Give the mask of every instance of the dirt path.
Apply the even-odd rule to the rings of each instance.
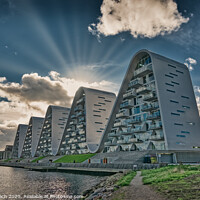
[[[111,196],[110,200],[165,200],[167,199],[163,197],[152,189],[151,187],[147,185],[143,185],[142,180],[141,172],[139,171],[138,171],[136,176],[135,177],[131,182],[130,186],[120,188],[120,189],[113,193],[112,198]]]

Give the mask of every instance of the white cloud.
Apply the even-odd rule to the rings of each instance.
[[[185,58],[185,63],[184,64],[188,67],[189,71],[193,71],[194,69],[193,65],[196,65],[197,63],[198,62],[194,59],[190,57],[186,59]]]
[[[189,18],[184,18],[177,8],[177,4],[172,0],[162,1],[164,0],[104,0],[101,6],[101,10],[102,16],[98,18],[99,22],[96,24],[93,23],[88,26],[88,30],[99,38],[101,33],[106,36],[115,35],[121,32],[130,31],[133,37],[137,38],[138,36],[151,38],[160,35],[168,34],[179,29],[182,23],[187,23],[189,20]]]
[[[70,106],[76,91],[81,86],[104,90],[117,93],[119,88],[119,85],[115,83],[103,80],[89,83],[90,82],[76,80],[71,78],[63,77],[57,72],[51,71],[48,76],[39,76],[37,73],[25,74],[22,76],[21,83],[11,82],[0,82],[0,97],[3,97],[9,101],[4,100],[0,101],[0,150],[4,149],[6,144],[13,144],[18,124],[23,123],[27,124],[29,122],[30,116],[44,117],[47,108],[49,104],[59,105],[71,107]]]
[[[6,77],[0,77],[0,83],[5,82],[7,80]]]
[[[196,98],[197,105],[199,110],[199,115],[200,113],[200,86],[194,86],[194,91]]]

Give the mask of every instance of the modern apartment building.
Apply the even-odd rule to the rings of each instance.
[[[102,138],[100,147],[98,151],[110,152],[121,151],[148,150],[195,150],[200,148],[200,120],[190,75],[188,68],[183,64],[146,50],[140,50],[132,59],[122,84],[109,121],[104,134]]]
[[[78,154],[91,152],[95,152],[99,147],[99,143],[103,134],[109,118],[114,102],[116,98],[115,94],[108,92],[87,88],[82,87],[78,89],[75,95],[68,120],[66,126],[60,146],[59,154]]]
[[[23,146],[22,153],[21,157],[26,158],[30,158],[35,156],[36,150],[40,136],[44,120],[44,118],[36,117],[31,117],[29,123],[28,128],[26,134],[26,135]]]
[[[21,155],[24,142],[28,127],[28,125],[23,124],[19,124],[17,130],[16,135],[13,146],[12,153],[12,158],[20,158]]]
[[[4,152],[3,150],[3,159],[5,160],[10,159],[12,155],[12,151],[13,147],[12,145],[6,145],[5,150]]]
[[[36,153],[36,156],[49,155],[56,155],[58,152],[59,147],[63,134],[65,126],[67,122],[68,117],[70,110],[70,109],[65,107],[55,106],[50,105],[47,110],[43,126]]]

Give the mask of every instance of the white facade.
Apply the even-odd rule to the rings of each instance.
[[[121,87],[108,124],[101,141],[101,145],[98,151],[112,152],[117,151],[128,151],[153,149],[162,150],[194,150],[200,148],[200,124],[199,115],[190,76],[188,68],[183,64],[177,62],[146,50],[142,50],[135,55],[131,61]]]
[[[58,106],[54,106],[50,105],[47,110],[43,126],[37,149],[36,156],[47,155],[55,155],[58,153],[58,149],[62,138],[65,126],[67,122],[68,117],[70,110],[69,108],[62,107]]]
[[[16,135],[12,151],[12,158],[20,158],[22,151],[23,146],[26,134],[28,127],[28,125],[23,124],[19,124],[18,126]]]
[[[63,136],[61,143],[60,148],[59,154],[77,154],[82,153],[95,152],[99,147],[99,143],[103,134],[109,118],[115,99],[116,99],[115,94],[103,91],[81,87],[76,93],[74,98],[69,117]]]
[[[28,128],[26,134],[25,140],[24,141],[22,153],[21,157],[26,158],[34,157],[36,152],[36,150],[40,136],[44,120],[44,118],[36,117],[31,117],[29,123]]]

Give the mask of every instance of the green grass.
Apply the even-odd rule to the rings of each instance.
[[[34,163],[46,157],[47,156],[41,156],[31,161],[31,163]]]
[[[4,160],[4,162],[8,162],[12,160],[12,158]]]
[[[83,162],[88,159],[94,156],[95,155],[97,154],[79,154],[77,155],[65,155],[57,160],[53,162],[56,163],[74,163],[75,160],[75,163],[79,163]]]
[[[184,165],[181,165],[177,166],[170,166],[159,168],[160,169],[144,170],[142,171],[143,181],[144,184],[148,184],[152,185],[155,189],[162,193],[167,197],[170,199],[177,200],[195,200],[200,199],[200,189],[199,191],[200,185],[200,166]]]
[[[117,185],[122,187],[123,186],[128,186],[132,180],[136,175],[136,171],[132,171],[130,172],[121,178],[117,183]]]

